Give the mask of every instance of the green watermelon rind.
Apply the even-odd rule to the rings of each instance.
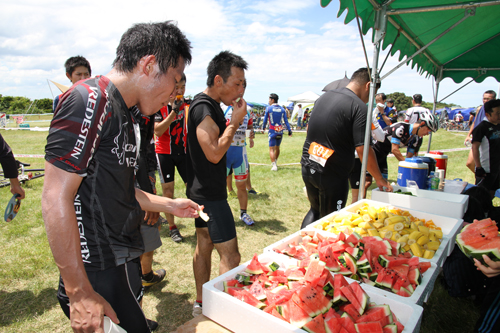
[[[485,264],[484,260],[482,256],[484,255],[488,256],[491,260],[496,261],[500,261],[500,250],[495,247],[488,249],[476,249],[472,246],[465,243],[464,242],[461,237],[461,234],[474,224],[467,224],[456,237],[456,242],[459,247],[464,254],[468,257],[472,259],[476,259],[483,264]]]

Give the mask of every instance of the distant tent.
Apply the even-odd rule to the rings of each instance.
[[[294,110],[290,119],[293,121],[295,118],[298,111],[298,109],[297,104],[301,103],[302,104],[311,104],[315,102],[320,96],[312,91],[308,91],[301,94],[293,96],[288,98],[288,101],[295,102],[295,106]],[[304,105],[302,105],[302,106],[304,110]]]

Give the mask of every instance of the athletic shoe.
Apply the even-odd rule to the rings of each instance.
[[[232,191],[228,191],[228,196],[231,197],[237,197],[237,195],[234,190],[230,190]]]
[[[155,321],[149,319],[145,319],[147,320],[147,323],[151,331],[155,331],[158,327],[158,323]]]
[[[277,171],[278,169],[276,162],[273,162],[272,165],[271,171]]]
[[[179,228],[175,228],[175,229],[170,230],[170,236],[173,241],[177,243],[182,242],[183,240],[183,238],[180,233],[178,229]]]
[[[164,269],[160,269],[156,271],[154,271],[152,272],[152,276],[149,280],[145,279],[145,275],[142,275],[142,285],[145,287],[150,287],[160,282],[164,279],[166,275],[166,271]]]
[[[158,218],[158,222],[162,224],[163,225],[169,224],[168,223],[167,219],[165,219],[165,218],[161,216]]]
[[[254,225],[254,221],[253,220],[249,215],[250,214],[244,213],[243,213],[240,218],[246,225],[250,226]]]
[[[248,193],[250,194],[257,195],[261,193],[257,191],[253,188],[252,187],[249,191],[248,189]]]
[[[192,313],[193,317],[197,317],[197,316],[202,314],[202,304],[195,301],[193,306],[193,310]]]

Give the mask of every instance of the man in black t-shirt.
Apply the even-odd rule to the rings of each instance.
[[[134,188],[134,176],[140,145],[139,121],[130,109],[137,106],[143,115],[153,115],[169,98],[187,63],[191,62],[190,43],[179,29],[169,21],[160,23],[136,24],[122,36],[112,70],[106,75],[79,82],[63,94],[54,114],[46,144],[45,179],[42,200],[43,217],[50,247],[61,275],[58,297],[62,308],[71,321],[72,329],[79,332],[102,332],[104,314],[128,332],[150,332],[151,321],[147,321],[140,306],[143,289],[141,281],[139,257],[144,251],[140,228],[145,211],[157,212],[168,211],[180,217],[197,217],[199,206],[190,200],[162,198]]]
[[[349,176],[354,164],[355,150],[362,159],[364,146],[364,139],[367,111],[367,105],[370,88],[370,79],[367,68],[362,68],[354,72],[349,83],[346,88],[326,92],[316,101],[314,111],[311,115],[306,139],[303,148],[303,152],[301,160],[302,168],[302,176],[311,206],[302,223],[302,228],[334,211],[342,209],[345,205],[348,196],[349,186]],[[374,177],[380,189],[385,188],[392,192],[392,187],[382,176],[378,168],[373,150],[368,146],[369,152],[367,169]]]
[[[492,198],[493,198],[496,190],[500,188],[500,100],[494,99],[484,103],[485,116],[487,117],[472,131],[472,150],[475,166],[476,185],[482,186],[489,190]]]
[[[205,91],[195,96],[189,110],[187,132],[187,197],[204,206],[205,212],[210,218],[207,222],[200,218],[195,218],[197,244],[194,255],[193,266],[197,297],[193,309],[193,316],[201,315],[202,293],[202,285],[210,280],[211,266],[211,255],[214,247],[220,255],[219,273],[222,274],[239,265],[240,255],[237,242],[235,224],[232,212],[227,201],[226,180],[226,153],[231,144],[233,137],[247,113],[246,103],[242,98],[246,87],[245,71],[248,64],[239,56],[235,55],[228,51],[223,51],[213,58],[208,67],[207,71],[208,77],[207,82],[208,86]],[[221,102],[234,107],[231,120],[227,126],[223,111],[220,107]]]

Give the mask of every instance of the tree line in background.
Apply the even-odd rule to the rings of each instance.
[[[386,94],[387,98],[393,98],[395,106],[398,111],[408,110],[407,109],[413,106],[412,103],[412,96],[407,96],[403,93],[399,92],[393,92],[395,93]],[[450,104],[444,103],[437,103],[436,109],[440,109],[446,107],[459,107],[461,106],[451,103]],[[422,106],[431,110],[433,109],[433,102],[427,102],[423,101]]]
[[[52,112],[53,99],[48,98],[33,100],[23,97],[4,96],[0,94],[0,112],[8,114],[26,114],[31,113],[35,114],[48,113]]]
[[[8,114],[21,114],[32,113],[36,114],[45,113],[51,113],[53,100],[49,98],[40,99],[32,101],[28,98],[24,97],[2,96],[0,93],[0,112]],[[387,98],[391,98],[394,99],[397,110],[401,111],[412,107],[412,97],[396,91],[395,93],[387,94]],[[437,105],[437,109],[448,107],[456,107],[456,104],[438,103]],[[433,106],[432,102],[427,102],[423,101],[422,106],[432,110]]]

